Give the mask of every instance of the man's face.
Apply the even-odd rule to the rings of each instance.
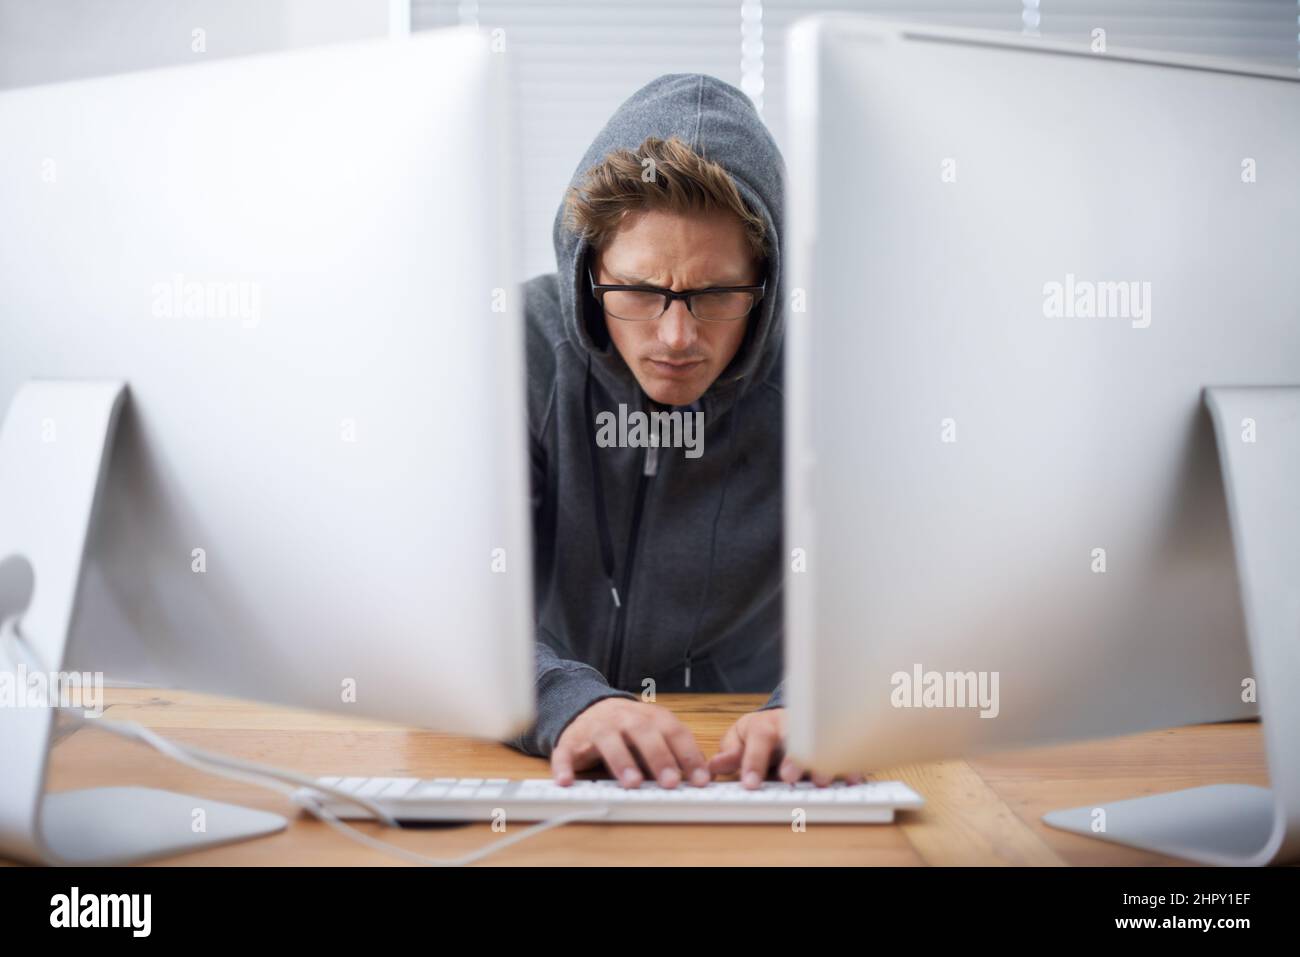
[[[742,222],[729,212],[685,215],[651,210],[629,214],[617,234],[596,257],[592,271],[598,284],[653,285],[677,291],[710,287],[756,285],[760,280],[759,267],[749,247]],[[699,398],[723,371],[741,346],[750,317],[727,322],[696,320],[683,300],[674,300],[667,311],[656,320],[628,321],[607,315],[605,320],[612,342],[637,379],[644,392],[657,403],[674,406],[687,405]]]

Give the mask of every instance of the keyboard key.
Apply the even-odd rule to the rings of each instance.
[[[418,783],[418,779],[412,778],[401,778],[399,779],[394,779],[388,787],[384,790],[380,796],[387,799],[400,798],[404,796]]]

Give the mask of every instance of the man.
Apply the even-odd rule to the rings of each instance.
[[[738,773],[745,786],[758,787],[777,759],[782,780],[797,781],[805,772],[782,754],[782,495],[783,161],[748,97],[726,83],[704,75],[668,75],[650,83],[621,105],[586,152],[554,223],[558,273],[536,277],[525,286],[535,551],[538,720],[512,745],[549,758],[558,784],[572,784],[575,772],[603,765],[626,787],[637,787],[648,773],[664,787],[707,784],[714,774]],[[743,717],[725,734],[719,754],[706,761],[688,728],[643,691],[771,691],[765,706]],[[626,422],[652,413],[675,428],[650,436]]]

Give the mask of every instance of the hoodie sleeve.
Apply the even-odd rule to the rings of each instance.
[[[761,711],[785,706],[783,690],[784,686],[784,679],[777,686],[771,694],[767,702],[757,710]]]
[[[637,695],[611,687],[599,670],[583,662],[561,657],[556,648],[564,647],[544,628],[538,625],[536,630],[535,681],[537,712],[535,722],[518,736],[505,742],[510,746],[531,755],[549,757],[561,735],[574,718],[596,701],[609,697],[623,697],[636,701]],[[530,443],[530,483],[534,525],[544,498],[547,480],[547,457],[540,443],[534,435]]]
[[[636,700],[635,694],[610,687],[600,672],[585,663],[561,658],[548,642],[545,630],[539,628],[536,655],[537,718],[532,726],[507,743],[519,750],[536,756],[549,757],[561,735],[574,718],[596,701],[609,697],[621,697]]]

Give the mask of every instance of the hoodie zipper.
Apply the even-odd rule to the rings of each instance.
[[[659,447],[647,445],[643,468],[639,477],[634,502],[632,522],[627,548],[620,592],[622,599],[617,605],[616,618],[609,666],[606,672],[609,680],[617,686],[621,667],[627,620],[630,585],[634,560],[649,482],[656,473]]]

